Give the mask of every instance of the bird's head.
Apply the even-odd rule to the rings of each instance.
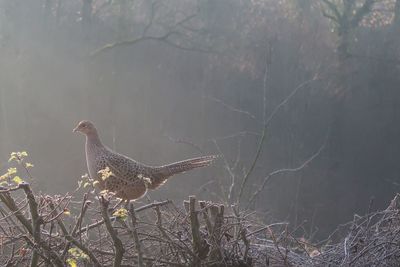
[[[84,120],[80,122],[79,122],[77,126],[73,129],[73,132],[79,132],[86,135],[96,134],[97,132],[95,127],[93,123],[89,121],[85,120]]]

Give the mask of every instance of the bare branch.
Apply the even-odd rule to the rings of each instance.
[[[249,207],[257,197],[264,189],[266,185],[273,176],[284,173],[290,173],[299,171],[303,169],[307,166],[315,159],[319,156],[326,146],[327,145],[328,137],[330,135],[327,135],[323,143],[316,152],[312,155],[310,157],[297,167],[293,168],[288,168],[276,170],[268,174],[264,179],[262,183],[253,194],[250,198],[248,203],[246,208],[250,208]]]
[[[111,49],[118,47],[132,46],[141,42],[151,40],[162,42],[176,48],[186,51],[196,52],[203,53],[218,53],[209,47],[205,49],[200,47],[192,47],[184,46],[176,42],[170,41],[169,37],[173,35],[184,35],[177,30],[187,22],[194,18],[198,14],[192,14],[186,16],[169,27],[167,27],[171,29],[166,29],[166,33],[160,36],[153,36],[147,35],[153,25],[156,14],[156,10],[158,2],[153,2],[151,6],[150,15],[148,22],[145,26],[140,36],[136,38],[129,40],[125,40],[112,43],[104,46],[90,53],[90,57],[94,57]]]
[[[358,9],[352,18],[352,19],[350,23],[352,27],[357,27],[360,22],[371,10],[373,5],[374,5],[376,0],[365,0],[364,4]]]
[[[87,193],[85,193],[83,199],[81,209],[81,211],[79,215],[75,225],[70,235],[74,238],[76,237],[78,229],[81,229],[81,225],[84,217],[88,208],[91,203],[91,202],[87,200],[88,196]],[[65,259],[65,257],[70,247],[71,243],[69,240],[68,242],[65,246],[64,250],[62,254],[62,258]]]
[[[69,233],[65,225],[61,219],[57,217],[57,221],[59,226],[67,241],[73,244],[80,249],[87,255],[89,256],[89,257],[93,262],[96,267],[100,267],[102,266],[90,249],[77,240],[72,236]],[[55,210],[54,202],[50,201],[49,204],[52,209]]]
[[[222,105],[224,107],[231,111],[246,115],[247,116],[253,119],[257,119],[256,118],[254,115],[247,111],[236,108],[226,103],[221,100],[216,98],[216,97],[211,96],[207,96],[205,97],[217,103]]]
[[[333,16],[332,16],[325,12],[325,10],[322,10],[322,12],[323,16],[327,18],[332,20],[334,22],[338,24],[339,24],[339,22],[337,18]]]
[[[230,166],[220,147],[217,142],[217,140],[213,140],[214,143],[219,155],[221,155],[222,158],[224,163],[225,168],[227,171],[231,179],[230,187],[229,188],[228,192],[228,196],[223,196],[227,198],[227,201],[230,205],[231,203],[232,198],[233,194],[233,191],[236,185],[236,176],[234,172]]]
[[[198,145],[191,141],[184,138],[174,138],[168,135],[165,135],[169,140],[175,143],[188,145],[194,148],[194,149],[202,154],[204,154],[204,150]]]
[[[118,236],[117,232],[113,227],[111,223],[111,221],[108,214],[108,206],[109,202],[102,196],[101,195],[99,199],[101,206],[101,213],[107,230],[112,239],[114,245],[115,251],[115,255],[114,262],[113,266],[116,267],[121,266],[121,265],[123,258],[123,254],[125,253],[125,249],[121,240]]]
[[[150,16],[149,20],[147,24],[144,28],[142,34],[142,36],[146,36],[148,31],[151,27],[153,24],[154,19],[156,10],[156,5],[157,7],[158,1],[157,3],[156,1],[152,3],[151,8]]]
[[[89,55],[93,57],[112,49],[116,47],[118,47],[131,46],[144,41],[151,40],[163,41],[164,42],[170,36],[174,34],[176,34],[176,32],[169,32],[159,37],[149,36],[140,36],[140,37],[129,40],[122,41],[113,43],[112,44],[108,44],[96,50]]]
[[[334,16],[336,19],[336,21],[340,21],[342,18],[342,16],[339,11],[336,5],[328,0],[320,0],[325,3],[329,9],[329,10],[333,12]]]
[[[196,200],[194,196],[190,196],[189,199],[189,213],[191,229],[193,250],[196,255],[196,258],[194,259],[193,266],[200,266],[200,260],[199,255],[201,251],[201,238],[199,230],[200,227],[198,219],[196,210],[195,209]]]
[[[42,223],[42,219],[39,215],[38,210],[38,205],[32,191],[27,183],[22,183],[18,186],[20,187],[24,190],[26,197],[28,201],[30,210],[32,226],[32,233],[34,240],[35,244],[41,244],[40,227]],[[34,250],[33,253],[31,260],[31,266],[37,266],[38,264],[39,256],[36,250]]]
[[[131,218],[132,226],[132,232],[136,248],[138,257],[138,267],[142,267],[144,266],[143,261],[143,255],[139,238],[137,230],[137,219],[135,214],[135,210],[133,206],[133,204],[130,204],[129,210]]]
[[[264,119],[264,125],[260,141],[257,150],[255,157],[250,168],[244,177],[241,184],[240,189],[238,196],[238,201],[240,204],[240,198],[242,197],[243,191],[249,178],[255,167],[261,153],[266,136],[266,130],[269,125],[275,116],[282,107],[286,105],[289,100],[301,89],[305,87],[307,85],[316,80],[317,80],[317,76],[314,76],[313,78],[302,83],[298,86],[281,102],[276,106],[268,118]],[[264,82],[264,108],[266,105],[266,92],[265,94],[266,89],[267,71],[267,67]]]

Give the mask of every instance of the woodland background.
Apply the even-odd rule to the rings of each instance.
[[[274,170],[302,167],[298,171],[278,173],[266,181],[266,185],[249,207],[262,213],[265,220],[289,221],[293,225],[303,225],[306,237],[317,240],[326,237],[338,224],[351,220],[354,213],[366,213],[371,198],[375,198],[372,209],[384,208],[400,187],[400,93],[399,88],[400,0],[246,0],[111,0],[0,0],[0,168],[7,171],[10,152],[27,150],[34,167],[30,170],[34,179],[26,178],[35,190],[51,194],[64,194],[75,189],[80,178],[86,171],[83,137],[71,133],[78,120],[89,119],[95,121],[105,144],[139,161],[154,165],[163,164],[199,155],[222,152],[224,156],[214,167],[173,178],[161,189],[148,195],[153,200],[171,199],[180,201],[190,195],[221,202],[235,202],[240,193],[243,205]],[[239,193],[244,177],[249,173],[243,191]],[[227,196],[231,187],[231,200]]]

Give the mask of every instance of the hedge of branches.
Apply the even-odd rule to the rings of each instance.
[[[224,205],[197,200],[192,195],[180,208],[169,201],[157,202],[134,208],[133,204],[115,204],[116,200],[103,195],[96,197],[90,194],[85,194],[82,201],[73,201],[71,196],[56,196],[34,195],[29,184],[21,181],[17,186],[9,188],[1,188],[0,193],[1,206],[0,210],[1,264],[5,266],[27,265],[34,266],[176,266],[253,266],[264,265],[276,261],[301,263],[301,258],[279,244],[289,237],[283,235],[288,224],[279,223],[271,225],[264,225],[256,220],[252,214],[228,214]]]
[[[364,216],[355,215],[353,221],[340,226],[328,239],[329,241],[334,235],[339,235],[341,241],[335,244],[325,246],[321,253],[313,259],[314,265],[324,266],[328,265],[333,266],[400,266],[400,194],[397,194],[386,210],[374,212],[371,212]]]
[[[1,206],[0,211],[0,258],[2,266],[175,266],[277,266],[375,266],[397,266],[400,262],[400,235],[399,194],[392,202],[388,209],[361,217],[356,216],[352,222],[342,226],[333,234],[346,233],[339,243],[317,247],[309,244],[303,239],[296,239],[285,223],[265,225],[259,221],[253,213],[228,212],[224,205],[197,200],[193,195],[180,208],[169,201],[155,202],[140,207],[118,203],[112,198],[85,194],[82,201],[74,201],[71,196],[57,196],[35,195],[28,183],[22,182],[18,186],[0,189]]]
[[[193,195],[180,206],[168,201],[155,202],[140,206],[134,203],[121,203],[109,193],[97,193],[93,190],[87,191],[80,200],[68,194],[63,196],[51,196],[34,193],[29,183],[24,182],[16,173],[17,168],[9,168],[6,174],[0,176],[0,266],[183,266],[359,266],[400,266],[400,194],[396,196],[385,211],[371,212],[364,216],[355,216],[353,221],[340,226],[324,243],[313,245],[303,238],[296,238],[297,228],[291,229],[287,223],[264,224],[254,212],[240,211],[235,207],[228,207],[222,204],[196,200]],[[30,177],[28,168],[34,165],[23,161],[25,151],[11,154],[10,160],[17,160]],[[89,180],[82,187],[92,186]]]
[[[82,201],[73,201],[71,196],[56,196],[34,195],[28,183],[23,182],[13,188],[2,188],[0,194],[1,206],[0,210],[1,252],[1,261],[5,266],[26,265],[37,266],[42,265],[67,266],[202,266],[240,266],[263,265],[270,259],[263,248],[263,241],[255,239],[263,232],[268,231],[273,234],[273,227],[282,227],[282,224],[266,226],[253,220],[251,215],[241,215],[235,216],[226,214],[224,205],[195,200],[193,196],[179,208],[169,201],[156,202],[135,208],[133,204],[122,206],[104,196],[90,199],[91,194],[85,194]],[[288,257],[288,251],[282,251],[282,256]],[[278,247],[278,239],[270,244]]]

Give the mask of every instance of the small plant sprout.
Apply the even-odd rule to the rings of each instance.
[[[8,168],[7,172],[4,174],[0,176],[0,185],[9,185],[11,182],[12,181],[16,184],[18,185],[24,181],[18,176],[14,174],[18,173],[17,172],[17,168],[13,167],[9,168]]]
[[[89,186],[94,187],[98,182],[99,181],[95,181],[89,177],[89,176],[87,173],[81,176],[81,180],[78,181],[78,189],[83,188],[87,188]]]
[[[77,267],[78,265],[77,261],[80,260],[86,261],[90,259],[89,258],[87,254],[86,254],[81,250],[79,248],[73,247],[68,250],[68,252],[71,257],[66,260],[66,261],[70,267]]]
[[[28,168],[34,167],[35,166],[31,163],[27,162],[26,164],[25,162],[25,167]]]
[[[101,177],[103,181],[107,179],[108,178],[113,175],[113,174],[108,166],[107,167],[97,172],[102,175],[101,176]]]
[[[19,163],[21,163],[28,155],[29,154],[25,151],[21,151],[23,152],[12,152],[10,155],[9,162],[16,161]]]
[[[63,212],[63,214],[67,215],[68,216],[72,215],[71,214],[69,209],[65,208]]]
[[[12,179],[13,181],[14,182],[18,185],[24,182],[19,176],[16,176]]]
[[[121,208],[117,210],[113,213],[113,216],[117,217],[117,218],[122,220],[126,220],[128,215],[128,211],[124,208]]]
[[[77,262],[76,260],[72,258],[68,258],[66,261],[69,266],[72,267],[77,267],[78,265],[77,266]]]
[[[28,157],[28,153],[25,151],[21,151],[19,152],[11,152],[8,162],[13,163],[11,162],[16,162],[18,165],[23,167],[29,177],[32,178],[32,177],[28,169],[34,167],[34,165],[33,164],[29,162],[25,162],[26,158]],[[9,184],[13,182],[18,185],[24,182],[24,180],[19,176],[14,176],[17,172],[17,168],[15,167],[10,167],[7,172],[7,173],[1,176],[0,177],[0,185]],[[7,179],[7,181],[1,181],[4,180]]]
[[[143,176],[143,174],[138,174],[137,177],[142,180],[143,180],[143,183],[144,181],[146,187],[152,184],[152,182],[150,178]]]

